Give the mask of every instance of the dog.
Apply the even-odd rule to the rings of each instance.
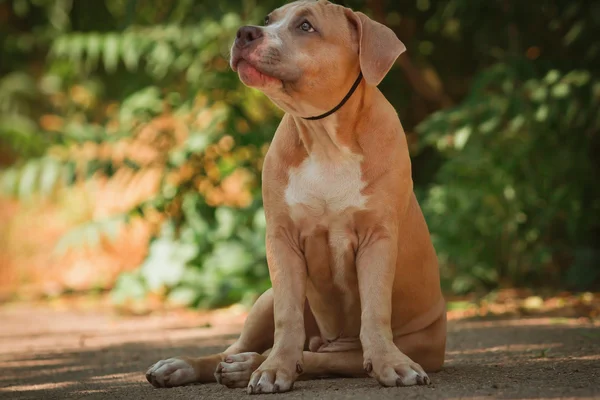
[[[445,302],[441,291],[437,257],[421,210],[414,194],[407,141],[396,111],[377,88],[405,47],[392,30],[361,13],[326,1],[295,1],[268,14],[263,26],[240,27],[232,48],[230,64],[245,85],[260,90],[285,112],[266,156],[263,171],[263,199],[267,224],[266,235],[267,262],[273,287],[255,301],[238,340],[222,353],[199,358],[181,357],[156,362],[147,372],[147,380],[157,388],[215,381],[231,388],[246,388],[249,394],[287,392],[296,380],[323,376],[372,377],[385,387],[430,384],[426,371],[438,371],[444,363],[446,336]]]

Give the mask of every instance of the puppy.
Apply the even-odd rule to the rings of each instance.
[[[296,379],[328,375],[345,376],[371,376],[384,386],[426,385],[431,381],[425,371],[439,371],[444,361],[446,334],[445,304],[440,287],[437,259],[424,218],[413,191],[411,165],[404,132],[395,110],[377,88],[405,47],[390,29],[363,14],[325,1],[296,1],[269,13],[263,26],[246,26],[239,29],[232,48],[231,65],[245,85],[260,90],[286,113],[277,130],[265,160],[263,172],[263,199],[267,223],[266,246],[272,289],[262,295],[251,310],[239,340],[222,353],[200,358],[183,357],[160,361],[148,369],[147,378],[157,388],[214,380],[229,387],[247,387],[248,394],[290,391]]]

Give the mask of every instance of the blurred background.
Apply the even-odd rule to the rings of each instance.
[[[260,194],[262,160],[282,114],[259,92],[245,88],[228,66],[229,48],[240,25],[260,23],[269,11],[285,2],[272,0],[221,0],[217,2],[186,0],[2,0],[0,8],[0,299],[50,299],[74,293],[107,295],[113,305],[139,313],[166,306],[213,308],[238,303],[249,304],[270,285],[265,259],[264,236],[265,225]],[[533,308],[549,294],[580,293],[579,303],[589,304],[600,283],[600,75],[600,2],[549,0],[532,1],[500,0],[355,0],[344,3],[391,27],[408,48],[380,86],[401,117],[410,145],[415,186],[439,256],[443,289],[449,297],[494,300],[506,293],[522,293]]]

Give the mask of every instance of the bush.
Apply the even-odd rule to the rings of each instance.
[[[2,193],[27,201],[68,199],[75,185],[112,181],[123,194],[120,205],[103,212],[84,213],[65,207],[82,224],[57,242],[58,250],[97,245],[105,236],[116,237],[122,225],[141,218],[154,231],[147,258],[138,270],[121,275],[112,294],[119,304],[155,292],[177,304],[217,306],[252,298],[269,286],[264,250],[264,223],[260,193],[262,161],[281,114],[264,96],[243,86],[227,64],[229,49],[237,28],[247,21],[259,21],[281,1],[228,0],[216,3],[173,0],[158,3],[149,0],[80,2],[41,0],[12,0],[0,3],[0,45],[4,59],[0,66],[0,163],[6,166],[0,173]],[[600,84],[594,72],[600,70],[600,46],[597,41],[600,12],[599,3],[580,1],[515,2],[492,0],[475,5],[467,0],[392,2],[355,0],[348,3],[392,27],[410,49],[379,87],[399,111],[411,145],[415,186],[439,254],[445,288],[457,293],[494,288],[500,285],[544,285],[569,288],[588,288],[599,281],[599,193],[594,178],[599,173],[598,145]]]
[[[479,74],[468,97],[457,107],[434,114],[419,126],[424,146],[433,145],[445,157],[434,182],[425,195],[423,204],[447,280],[453,291],[462,293],[475,289],[481,284],[490,289],[503,280],[519,285],[529,284],[583,288],[599,277],[600,252],[597,248],[599,221],[591,216],[600,215],[600,188],[594,184],[598,163],[594,159],[594,151],[598,149],[598,132],[600,128],[600,81],[584,70],[574,70],[565,74],[553,69],[543,77],[537,77],[526,61],[519,64],[499,64]]]

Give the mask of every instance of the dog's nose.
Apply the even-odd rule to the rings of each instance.
[[[258,39],[263,36],[262,28],[255,26],[244,26],[238,30],[236,39],[236,43],[239,47],[243,47]]]

